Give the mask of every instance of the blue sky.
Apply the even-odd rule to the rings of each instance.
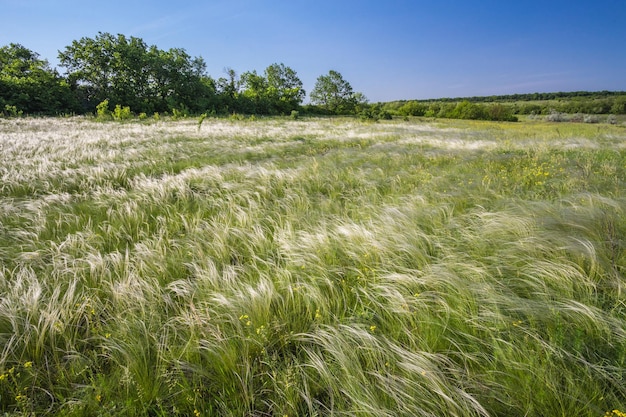
[[[308,93],[318,77],[332,69],[339,71],[355,90],[362,92],[373,102],[380,101],[555,91],[599,90],[626,91],[626,0],[565,1],[555,0],[438,0],[281,0],[137,1],[101,0],[89,1],[51,0],[0,0],[0,45],[20,43],[56,65],[58,52],[82,37],[95,37],[99,31],[138,37],[162,49],[181,47],[193,56],[203,56],[210,76],[217,78],[225,75],[224,69],[229,66],[239,73],[254,70],[261,72],[271,63],[283,63],[296,70]]]

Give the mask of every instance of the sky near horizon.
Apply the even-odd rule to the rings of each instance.
[[[399,100],[565,91],[626,91],[626,0],[528,0],[521,2],[505,0],[377,0],[275,0],[143,1],[0,0],[0,46],[18,43],[37,53],[56,67],[58,63],[58,52],[83,37],[95,38],[99,31],[138,37],[160,49],[183,48],[192,56],[200,56],[206,61],[208,74],[214,78],[225,77],[225,68],[232,68],[239,73],[255,70],[260,73],[271,63],[283,63],[296,71],[308,94],[318,77],[332,69],[340,72],[356,91],[362,92],[371,102]]]

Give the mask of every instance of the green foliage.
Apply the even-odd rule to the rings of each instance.
[[[229,120],[232,121],[241,121],[245,120],[245,115],[244,115],[237,113],[233,113],[229,116]]]
[[[446,98],[435,100],[420,100],[389,102],[384,104],[387,109],[393,113],[405,116],[411,115],[416,116],[437,117],[437,116],[450,118],[453,114],[443,115],[447,113],[453,113],[452,106],[465,102],[485,108],[487,115],[486,120],[514,121],[515,115],[548,115],[552,112],[572,115],[577,114],[585,115],[612,114],[626,114],[626,92],[601,92],[546,93],[520,94],[511,95],[459,98]],[[442,108],[446,110],[440,115]]]
[[[413,116],[422,115],[426,117],[435,117],[455,119],[470,120],[512,121],[519,121],[512,113],[511,108],[498,103],[493,103],[488,105],[473,103],[467,100],[456,103],[445,102],[441,103],[437,102],[430,103],[427,107],[423,104],[414,101],[409,102],[398,108],[397,112],[402,115],[409,116]]]
[[[199,117],[197,125],[198,130],[200,130],[202,124],[207,117],[207,113],[204,113]]]
[[[352,87],[349,82],[338,72],[331,69],[327,75],[319,76],[310,95],[312,104],[317,105],[334,114],[349,114],[353,112],[357,103]]]
[[[112,114],[114,120],[122,121],[125,120],[131,119],[133,116],[131,110],[129,106],[125,106],[123,107],[119,104],[117,104],[114,109],[113,113]]]
[[[398,114],[404,116],[424,116],[429,107],[425,104],[414,101],[408,101],[396,110]]]
[[[305,97],[306,93],[303,87],[302,81],[298,77],[296,72],[291,68],[281,63],[275,63],[265,68],[265,77],[267,81],[267,94],[270,100],[271,114],[285,114],[298,109]]]
[[[361,109],[358,114],[359,118],[363,121],[393,120],[393,118],[390,112],[386,110],[380,105],[360,105]]]
[[[351,85],[336,70],[318,77],[311,95],[311,104],[301,107],[306,94],[302,83],[293,69],[281,63],[270,64],[261,75],[256,70],[243,72],[240,78],[233,69],[226,69],[226,76],[215,80],[206,74],[206,65],[202,57],[191,57],[182,47],[163,50],[136,37],[99,32],[94,38],[85,37],[74,41],[59,53],[60,66],[66,68],[66,75],[62,77],[34,52],[18,44],[0,47],[0,108],[11,105],[27,114],[63,114],[90,113],[97,104],[108,98],[111,106],[128,106],[140,114],[173,113],[177,109],[176,117],[182,117],[181,110],[186,109],[188,115],[196,115],[208,112],[225,115],[234,113],[266,115],[288,115],[294,110],[313,115],[331,115],[335,114],[358,115],[367,119],[399,115],[404,117],[417,116],[506,121],[515,121],[517,115],[549,115],[551,110],[570,115],[579,114],[582,121],[595,122],[601,120],[591,115],[607,114],[626,115],[626,92],[589,92],[516,94],[512,95],[390,102],[383,104],[385,114],[378,111],[376,116],[368,114],[367,101],[362,94],[353,92]]]
[[[3,117],[20,117],[23,115],[23,111],[18,109],[17,107],[12,105],[6,104],[2,113]]]
[[[179,108],[173,108],[172,111],[172,119],[175,120],[183,119],[188,117],[189,115],[189,110],[186,106],[182,106]]]
[[[94,38],[83,38],[66,47],[59,55],[60,65],[66,68],[68,79],[84,102],[89,103],[97,103],[108,98],[112,104],[128,105],[139,112],[170,111],[183,105],[195,110],[210,105],[214,95],[211,82],[205,75],[206,65],[202,59],[189,56],[184,49],[175,48],[165,51],[153,46],[149,46],[140,38],[119,35],[115,36],[108,33],[100,33]]]
[[[111,118],[111,113],[109,109],[109,103],[108,99],[105,99],[96,106],[96,115],[97,119],[102,120],[107,120]]]
[[[294,70],[282,64],[272,64],[265,69],[264,75],[260,75],[255,71],[243,73],[240,78],[241,92],[238,96],[236,102],[232,103],[240,111],[246,113],[275,115],[280,114],[287,114],[293,110],[297,110],[305,97],[305,93],[301,81]]]
[[[296,110],[292,110],[290,114],[290,118],[293,120],[298,120],[300,117],[300,113]]]
[[[0,47],[0,103],[3,107],[7,105],[15,107],[28,114],[45,114],[50,115],[73,111],[77,109],[76,101],[66,81],[61,78],[56,71],[50,68],[48,62],[39,58],[38,54],[18,44]]]

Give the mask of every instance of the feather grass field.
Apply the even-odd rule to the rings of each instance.
[[[61,119],[0,119],[0,409],[6,416],[56,415],[63,416],[588,416],[619,415],[626,409],[626,131],[622,126],[572,124],[429,121],[365,123],[344,119],[230,121],[226,120],[99,123],[87,118]]]

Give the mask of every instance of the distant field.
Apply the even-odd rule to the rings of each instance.
[[[364,123],[349,119],[227,121],[217,119],[118,123],[73,119],[0,119],[0,412],[7,416],[53,415],[72,416],[542,416],[621,416],[626,410],[626,130],[622,125],[532,122],[410,121]]]

